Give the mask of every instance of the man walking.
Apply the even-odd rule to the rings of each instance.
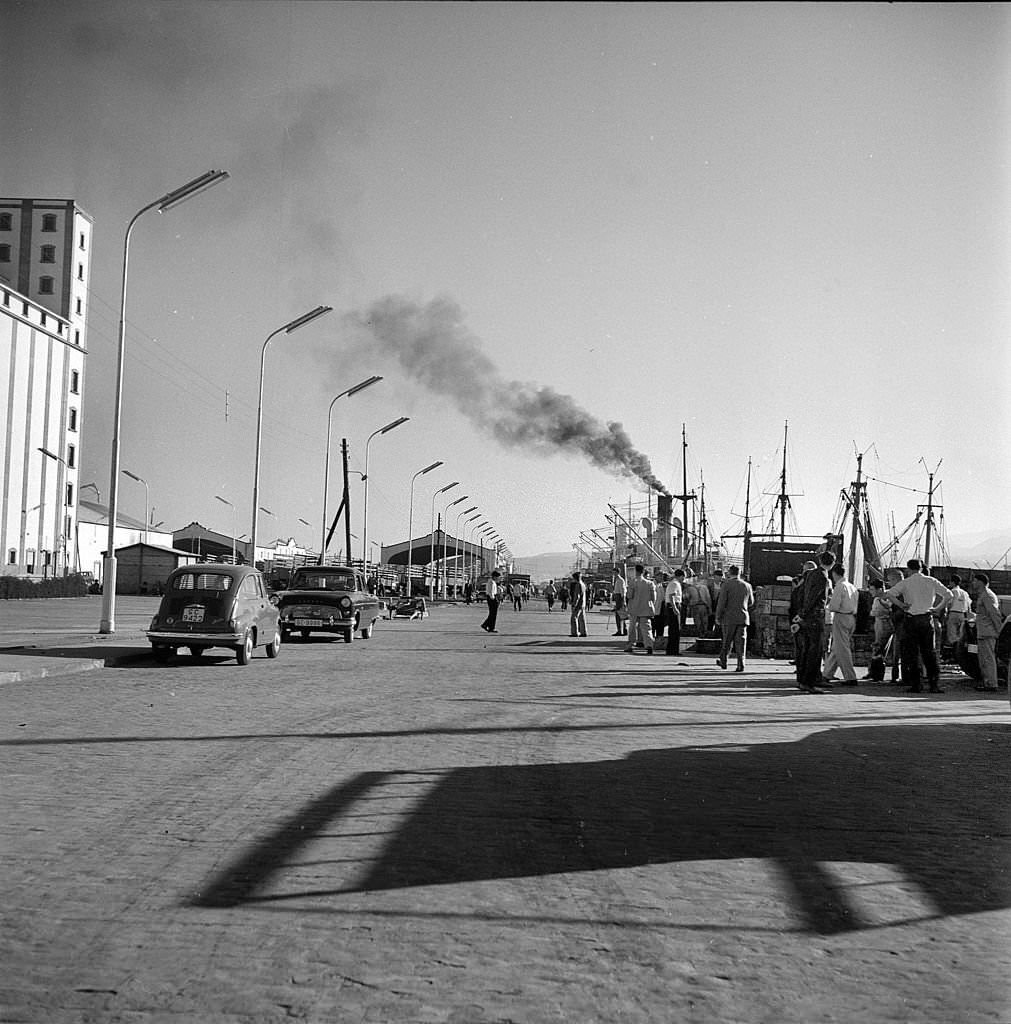
[[[750,622],[750,612],[754,605],[754,595],[751,585],[739,577],[739,566],[731,565],[719,589],[715,614],[716,624],[722,628],[722,647],[717,663],[722,669],[727,669],[727,656],[731,649],[736,653],[737,662],[736,671],[741,673],[745,671],[748,626]]]
[[[587,637],[585,613],[586,608],[587,590],[581,576],[581,571],[573,572],[569,586],[570,616],[570,635],[574,637],[578,636]]]
[[[983,682],[974,688],[979,691],[996,691],[999,687],[997,675],[996,650],[996,643],[1002,627],[1002,620],[996,595],[989,587],[989,576],[984,573],[974,573],[971,581],[976,599],[976,623],[978,658]]]
[[[488,607],[488,614],[485,620],[481,625],[482,629],[489,633],[497,633],[496,624],[499,605],[499,593],[500,589],[498,581],[501,575],[497,569],[492,572],[486,586],[486,599]]]
[[[859,594],[856,586],[846,580],[843,566],[835,563],[829,572],[833,590],[826,609],[832,614],[831,639],[831,649],[825,661],[824,676],[826,682],[831,682],[838,668],[842,673],[842,686],[857,687],[858,682],[852,659],[852,636],[855,628]]]
[[[907,683],[906,692],[921,693],[920,657],[926,670],[928,686],[931,693],[943,692],[939,685],[940,668],[934,647],[933,618],[944,611],[951,597],[951,592],[934,577],[923,575],[921,560],[913,558],[907,562],[908,576],[887,590],[884,597],[905,610],[902,626],[901,660],[903,680]]]
[[[836,560],[829,550],[819,555],[818,566],[805,571],[800,584],[796,613],[791,628],[796,627],[795,637],[797,644],[796,669],[798,689],[809,693],[820,694],[824,692],[822,688],[822,644],[828,586],[828,572]]]
[[[629,643],[625,648],[626,652],[633,653],[636,640],[644,646],[648,655],[653,655],[654,641],[652,629],[652,619],[656,612],[657,594],[655,582],[646,575],[643,563],[636,563],[635,568],[636,575],[629,588],[628,600],[629,606],[629,616],[633,624],[629,637]]]

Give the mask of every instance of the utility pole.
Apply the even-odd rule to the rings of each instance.
[[[341,444],[343,467],[343,496],[342,500],[345,516],[346,550],[347,565],[351,566],[351,520],[349,492],[348,447],[346,438],[343,438]]]

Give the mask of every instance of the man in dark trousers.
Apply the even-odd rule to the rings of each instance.
[[[822,688],[822,656],[826,601],[829,590],[828,572],[835,563],[835,556],[827,550],[819,556],[817,568],[806,570],[800,583],[799,606],[791,626],[796,628],[797,651],[796,668],[798,689],[811,693],[819,694],[825,692]]]
[[[499,596],[500,591],[499,582],[501,574],[497,569],[491,573],[491,577],[486,584],[486,597],[488,608],[488,614],[485,620],[481,625],[482,629],[489,633],[496,633],[497,614],[500,601]]]

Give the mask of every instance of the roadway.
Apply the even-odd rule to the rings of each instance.
[[[954,684],[943,695],[915,698],[883,683],[817,696],[798,693],[785,662],[753,662],[744,676],[720,671],[709,657],[624,654],[602,613],[591,613],[588,639],[569,638],[567,617],[535,603],[518,613],[503,605],[495,637],[479,631],[480,607],[436,606],[424,622],[380,621],[372,641],[288,643],[274,662],[260,651],[245,669],[224,654],[159,666],[146,657],[0,685],[2,904],[0,1019],[7,1021],[391,1022],[924,1021],[1010,1021],[1011,839],[1007,809],[1011,770],[1008,702]]]

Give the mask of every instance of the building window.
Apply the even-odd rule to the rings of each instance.
[[[0,213],[0,230],[5,231],[11,231],[13,227],[13,216],[10,212]]]
[[[78,417],[76,408],[70,408],[68,412],[68,430],[76,432],[78,428],[77,423]]]
[[[80,378],[80,372],[76,369],[70,371],[70,391],[74,394],[79,394]]]
[[[12,548],[8,552],[8,564],[17,564],[17,550]]]
[[[74,335],[74,344],[78,346],[80,345],[80,331],[75,328]]]
[[[39,280],[39,292],[42,294],[54,294],[54,278],[50,276],[42,276]]]
[[[86,235],[82,232],[79,237],[79,247],[82,251],[86,249]]]
[[[66,491],[66,504],[68,508],[73,507],[74,501],[74,484],[67,484]]]
[[[40,261],[43,263],[55,263],[56,259],[56,247],[53,245],[43,245],[41,248],[41,252]]]
[[[57,218],[55,214],[44,214],[42,217],[42,231],[47,232],[55,232],[57,229]]]
[[[67,448],[67,466],[69,470],[75,468],[76,460],[76,446],[70,443]]]
[[[0,244],[0,262],[5,263],[11,262],[11,244]]]
[[[81,315],[83,307],[82,304],[82,300],[79,298],[77,298],[76,303],[76,311],[77,315]]]
[[[83,281],[84,279],[84,265],[79,263],[77,270],[77,274],[78,280]]]

